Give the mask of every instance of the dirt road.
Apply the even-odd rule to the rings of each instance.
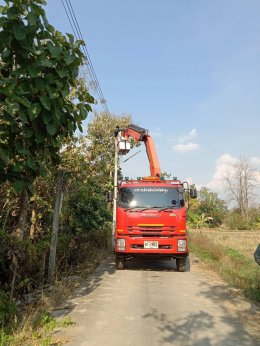
[[[101,345],[118,346],[126,345],[153,346],[161,345],[204,346],[214,345],[229,346],[245,346],[260,345],[260,314],[258,309],[232,293],[216,274],[204,268],[202,264],[192,257],[191,272],[181,273],[174,271],[174,261],[168,262],[148,262],[128,261],[126,270],[117,272],[112,259],[108,260],[97,269],[92,277],[84,286],[77,290],[68,303],[66,308],[55,312],[56,316],[70,316],[76,324],[60,331],[56,334],[59,339],[68,341],[67,345],[75,345],[97,346]]]

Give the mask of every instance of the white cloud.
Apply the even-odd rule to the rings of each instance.
[[[174,145],[173,146],[173,150],[176,152],[189,152],[198,150],[200,148],[199,144],[198,144],[193,141],[198,135],[197,131],[194,127],[188,134],[184,134],[179,137],[177,141],[178,143]]]
[[[199,149],[199,144],[190,142],[189,143],[183,144],[177,144],[173,146],[174,151],[179,152],[188,152],[195,151]]]
[[[184,144],[192,141],[196,138],[198,134],[196,129],[195,128],[191,130],[188,134],[184,134],[182,135],[178,138],[178,142],[181,144]]]
[[[252,157],[250,160],[251,163],[255,165],[260,165],[260,157]]]
[[[223,178],[226,173],[238,159],[234,157],[227,153],[226,153],[222,155],[216,160],[215,172],[211,180],[206,186],[211,189],[215,190],[219,190],[218,191],[223,189]]]

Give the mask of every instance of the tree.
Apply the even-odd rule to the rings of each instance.
[[[66,37],[48,23],[45,12],[41,6],[46,4],[45,0],[5,0],[6,4],[0,7],[1,12],[0,25],[0,108],[1,112],[0,129],[0,183],[8,180],[21,195],[17,234],[22,240],[27,210],[29,195],[33,190],[33,183],[36,177],[43,174],[45,166],[58,163],[59,159],[58,153],[63,139],[68,136],[73,134],[77,127],[81,130],[81,124],[91,109],[90,103],[95,101],[81,81],[77,82],[78,70],[80,65],[84,63],[84,56],[80,49],[82,41],[74,41],[74,37],[68,33]],[[73,88],[76,89],[75,95],[70,98],[68,96]]]
[[[222,224],[225,216],[227,212],[227,207],[225,201],[221,200],[218,196],[218,194],[212,191],[205,187],[202,187],[199,193],[198,199],[190,199],[190,208],[188,213],[189,217],[189,222],[192,227],[200,228],[205,227],[216,227]]]
[[[114,133],[116,126],[123,128],[129,126],[131,122],[131,115],[123,115],[119,116],[113,115],[112,116],[105,113],[95,113],[92,122],[88,126],[88,134],[86,138],[89,143],[89,147],[88,150],[89,156],[90,174],[95,176],[95,180],[99,183],[103,184],[106,183],[106,188],[112,189],[113,180],[112,176],[114,169]]]
[[[227,171],[224,177],[225,185],[229,195],[229,200],[234,202],[237,209],[244,219],[248,221],[249,213],[249,209],[253,201],[254,194],[254,190],[256,187],[256,174],[257,170],[250,166],[249,162],[245,159],[241,159],[232,166],[231,170]]]
[[[220,225],[222,222],[227,211],[227,207],[225,201],[220,199],[218,196],[218,194],[212,191],[205,187],[202,187],[199,193],[199,197],[200,203],[199,210],[201,215],[204,214],[207,218],[207,223],[211,226],[215,227]]]

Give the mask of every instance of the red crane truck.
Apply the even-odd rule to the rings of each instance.
[[[131,125],[125,129],[117,129],[115,133],[118,143],[118,152],[124,152],[129,151],[129,141],[131,137],[137,142],[141,141],[145,144],[150,166],[150,176],[139,178],[133,180],[126,179],[119,182],[118,187],[116,214],[116,220],[114,233],[116,262],[117,269],[124,269],[126,259],[134,257],[141,257],[155,259],[176,259],[177,270],[181,272],[186,271],[188,266],[188,252],[186,221],[185,191],[188,198],[197,198],[197,193],[195,189],[190,189],[188,184],[177,179],[165,180],[161,176],[161,171],[154,143],[147,130],[135,125]],[[128,143],[128,150],[126,150],[126,143]]]

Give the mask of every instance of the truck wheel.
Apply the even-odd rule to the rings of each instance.
[[[177,271],[180,272],[186,272],[190,270],[190,266],[189,257],[185,257],[187,258],[178,258],[176,259]]]
[[[116,257],[116,268],[119,270],[123,270],[125,266],[125,259],[121,257],[120,259],[120,257]]]

